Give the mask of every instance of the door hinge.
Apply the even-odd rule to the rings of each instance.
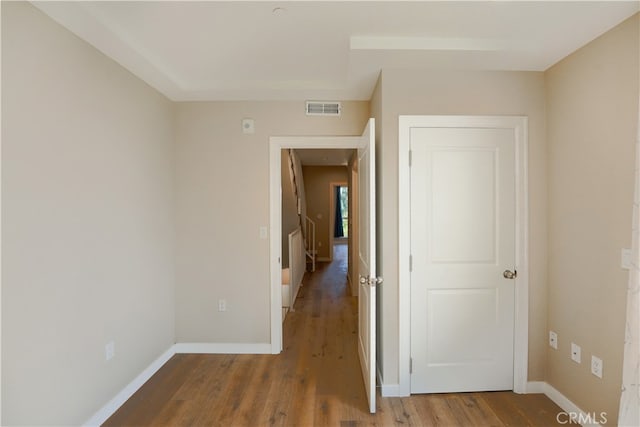
[[[412,165],[412,152],[413,151],[409,150],[409,160],[408,158],[409,167],[413,166]]]
[[[413,266],[413,258],[411,254],[409,257],[409,268],[410,272],[412,272]]]
[[[413,362],[412,358],[410,358],[410,373],[413,373],[413,365],[412,361]]]

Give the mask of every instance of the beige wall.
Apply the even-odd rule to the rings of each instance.
[[[303,166],[304,181],[307,203],[307,214],[316,224],[316,244],[318,252],[318,258],[327,260],[332,258],[331,237],[333,233],[333,224],[332,220],[333,214],[330,208],[334,202],[330,199],[336,196],[331,192],[330,183],[339,183],[348,184],[349,178],[348,170],[346,166]]]
[[[548,327],[558,333],[559,350],[547,349],[547,381],[585,411],[607,412],[610,425],[616,424],[621,385],[622,361],[626,303],[627,272],[620,268],[620,250],[631,246],[631,210],[633,198],[634,148],[638,114],[639,42],[639,14],[630,19],[560,62],[546,72],[547,124],[549,179],[549,288]],[[604,361],[604,375],[602,380],[590,374],[590,360],[593,353]],[[582,363],[578,365],[570,360],[570,345],[572,341],[582,346]]]
[[[176,229],[177,233],[176,332],[178,342],[265,343],[270,342],[270,327],[269,240],[259,240],[259,227],[269,225],[269,163],[268,148],[270,136],[319,135],[360,135],[369,115],[369,102],[344,102],[341,117],[305,116],[304,102],[199,102],[177,104],[176,195]],[[247,117],[255,119],[256,134],[242,134],[241,119]],[[217,299],[227,299],[227,312],[217,312]]]
[[[27,3],[2,3],[2,278],[2,425],[81,425],[174,343],[173,197],[172,192],[173,111],[171,102]],[[115,358],[105,363],[105,344],[115,341]]]
[[[381,139],[378,143],[378,223],[379,273],[385,280],[381,287],[380,338],[382,345],[380,363],[385,384],[398,384],[398,127],[398,116],[410,114],[469,115],[523,115],[529,117],[529,193],[530,235],[529,352],[529,380],[540,380],[544,379],[546,317],[547,235],[546,214],[547,208],[546,148],[544,130],[544,87],[543,74],[534,72],[490,72],[419,70],[399,70],[385,69],[381,77],[381,94],[374,93],[374,101],[381,97],[381,108],[372,108],[372,112],[381,111]]]

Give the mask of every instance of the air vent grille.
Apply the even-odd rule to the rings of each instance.
[[[332,116],[340,116],[341,112],[341,102],[328,102],[310,101],[306,101],[306,114],[309,115]]]

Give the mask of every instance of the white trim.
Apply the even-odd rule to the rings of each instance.
[[[397,397],[401,396],[400,393],[399,384],[384,384],[383,381],[381,372],[379,366],[377,366],[377,373],[378,387],[380,387],[380,392],[382,397]]]
[[[384,397],[403,397],[400,393],[400,385],[398,384],[383,384],[380,386],[381,390],[381,396]]]
[[[191,354],[271,354],[271,343],[177,343],[175,346],[175,353],[178,354],[186,353]],[[280,314],[282,314],[280,309]]]
[[[398,153],[399,157],[398,178],[398,269],[398,300],[399,306],[398,311],[399,347],[398,351],[399,371],[399,389],[401,397],[411,395],[410,361],[411,353],[410,331],[411,324],[410,303],[410,276],[409,267],[410,245],[410,172],[409,166],[410,122],[403,116],[399,116],[399,126]]]
[[[270,349],[272,354],[279,354],[282,350],[282,324],[281,269],[281,223],[282,219],[281,204],[281,150],[290,148],[325,149],[357,149],[362,138],[358,136],[289,136],[285,137],[269,137],[269,162],[270,248],[270,275],[271,299],[270,303],[271,321],[271,338]]]
[[[582,424],[583,427],[600,427],[599,423],[595,422],[594,417],[599,414],[589,413],[584,411],[554,387],[546,382],[528,382],[526,386],[527,393],[543,393],[556,404],[565,412],[571,414],[578,414],[581,420],[592,420],[594,422]]]
[[[281,310],[282,300],[282,295],[281,282],[282,284],[281,257],[282,252],[281,243],[281,202],[281,149],[286,147],[273,143],[270,138],[270,228],[270,277],[271,299],[270,303],[271,319],[271,354],[279,354],[282,349],[282,325],[283,319]]]
[[[546,389],[547,383],[543,381],[531,381],[527,383],[526,394],[544,394]]]
[[[569,413],[576,413],[582,415],[583,419],[587,418],[586,412],[581,409],[564,395],[559,391],[549,384],[545,382],[545,389],[544,394],[566,412]],[[581,425],[584,427],[592,426],[594,427],[601,425],[597,423],[585,423]]]
[[[143,384],[151,378],[175,353],[175,344],[154,361],[112,399],[83,424],[85,426],[100,426],[110,417],[136,392],[141,388]]]
[[[516,158],[515,170],[516,188],[516,270],[520,273],[515,281],[514,346],[514,392],[522,394],[526,392],[528,376],[528,354],[529,284],[529,220],[528,213],[529,209],[528,198],[528,117],[510,117],[509,121],[514,128],[516,140],[515,152]]]
[[[528,350],[528,209],[528,118],[521,116],[399,116],[398,162],[399,219],[398,224],[399,290],[399,391],[401,396],[410,396],[411,380],[409,365],[411,344],[410,339],[411,316],[410,311],[410,279],[409,266],[410,244],[410,170],[409,165],[410,127],[463,127],[486,128],[509,128],[514,130],[516,147],[516,268],[519,274],[515,282],[514,359],[513,391],[517,393],[523,393],[527,390]]]

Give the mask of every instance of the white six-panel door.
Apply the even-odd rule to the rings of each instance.
[[[515,281],[504,277],[504,271],[515,270],[515,137],[513,129],[473,128],[417,128],[410,129],[410,146],[412,163],[410,168],[411,254],[411,393],[454,392],[513,389],[514,321],[514,291]]]

